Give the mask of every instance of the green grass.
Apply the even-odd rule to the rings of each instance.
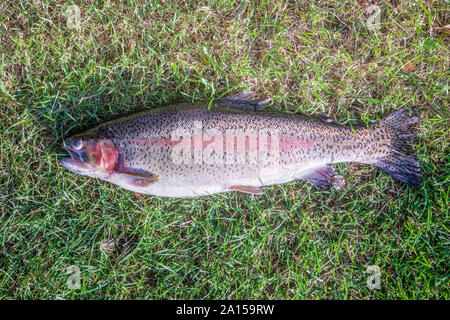
[[[72,1],[11,0],[0,3],[0,299],[32,298],[59,299],[165,298],[230,299],[241,298],[298,299],[449,299],[449,61],[449,36],[433,29],[449,23],[449,1],[379,1],[382,10],[380,30],[368,31],[365,1],[248,1],[151,1],[147,3],[118,1],[109,6],[106,1],[78,1],[82,20],[78,29],[68,29],[66,11]],[[262,97],[272,96],[274,109],[311,114],[330,113],[336,121],[347,124],[368,123],[403,106],[418,105],[423,117],[417,151],[423,167],[424,183],[418,188],[407,188],[373,167],[343,163],[336,168],[349,182],[347,189],[322,191],[303,181],[265,188],[266,196],[252,196],[232,193],[191,200],[177,200],[137,195],[107,183],[73,174],[57,164],[64,152],[61,147],[63,137],[123,114],[173,102],[209,99],[250,89]],[[381,269],[381,288],[373,291],[366,286],[366,268],[376,264]],[[66,269],[72,265],[79,266],[82,276],[81,289],[68,289]]]

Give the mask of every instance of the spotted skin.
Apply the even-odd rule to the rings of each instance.
[[[71,160],[71,166],[63,164],[74,172],[106,180],[132,191],[166,197],[194,197],[235,190],[257,190],[263,186],[288,182],[296,179],[315,180],[305,177],[306,173],[323,168],[328,164],[343,162],[358,162],[377,166],[404,182],[416,185],[420,177],[420,166],[410,149],[412,128],[405,128],[389,118],[383,126],[383,121],[372,128],[350,128],[312,118],[280,113],[271,113],[244,108],[234,108],[232,104],[243,104],[231,99],[225,103],[219,102],[210,110],[206,102],[175,104],[103,124],[69,140],[81,139],[86,145],[107,141],[117,149],[117,163],[114,170],[105,173],[105,168],[97,162],[90,166],[90,171],[84,174],[81,169],[84,164]],[[158,178],[147,184],[134,184],[122,174],[130,169]],[[410,177],[404,172],[398,172],[399,149],[416,176]],[[188,147],[190,154],[180,160],[177,151]],[[412,121],[409,125],[414,125],[418,119],[407,116],[405,109],[400,115]],[[96,167],[101,174],[93,173],[92,167]],[[209,162],[204,154],[209,151]],[[257,104],[259,100],[248,100]],[[192,153],[190,147],[197,147]],[[409,179],[401,179],[404,174]]]

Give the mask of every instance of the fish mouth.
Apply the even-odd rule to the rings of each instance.
[[[82,162],[80,157],[77,152],[72,149],[66,145],[62,146],[68,152],[70,157],[65,157],[60,159],[59,162],[61,165],[73,172],[79,174],[81,174],[82,170],[86,167],[84,163]]]

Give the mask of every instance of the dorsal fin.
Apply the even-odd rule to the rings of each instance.
[[[252,99],[253,93],[251,92],[245,92],[234,95],[225,97],[217,101],[216,104],[228,107],[232,107],[247,110],[251,110],[256,111],[260,108],[272,100],[270,98],[265,100],[257,98]]]

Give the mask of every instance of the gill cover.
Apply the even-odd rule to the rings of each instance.
[[[60,160],[61,165],[75,173],[105,180],[109,180],[112,174],[116,175],[114,179],[128,185],[136,187],[145,187],[158,181],[158,177],[150,172],[140,169],[126,167],[124,162],[119,163],[119,157],[117,149],[113,143],[109,140],[103,139],[102,140],[75,137],[68,140],[64,146],[71,157],[64,158]]]
[[[61,165],[78,174],[86,175],[105,179],[113,172],[117,165],[118,161],[118,153],[116,148],[112,142],[108,140],[85,139],[83,138],[76,137],[67,140],[64,147],[71,156],[60,160]]]

